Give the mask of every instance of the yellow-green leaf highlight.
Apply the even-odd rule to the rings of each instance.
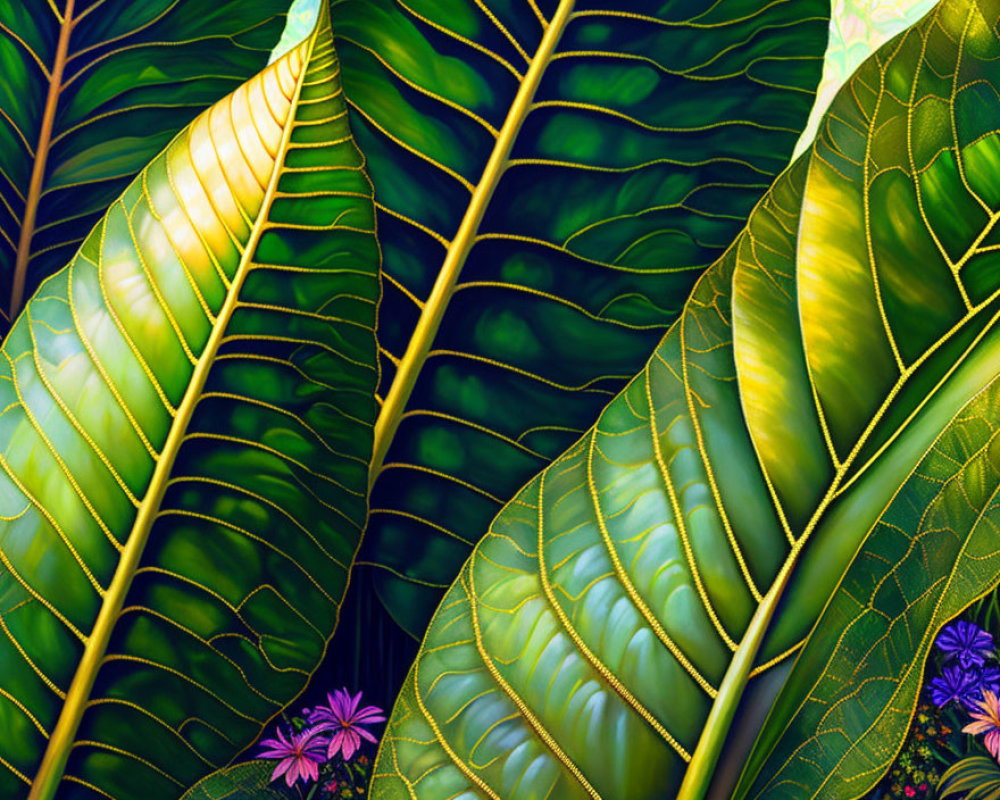
[[[261,70],[281,31],[289,0],[123,0],[113,3],[83,0],[20,0],[0,4],[0,60],[4,77],[0,92],[0,333],[5,335],[18,311],[43,280],[64,266],[108,207],[142,168],[200,112]]]
[[[366,514],[366,486],[377,371],[373,328],[379,289],[372,192],[349,132],[327,14],[307,40],[196,119],[136,178],[88,237],[70,264],[44,283],[17,321],[0,354],[0,715],[6,736],[0,746],[0,796],[38,798],[173,798],[255,739],[264,724],[304,687],[332,632]]]
[[[997,581],[993,496],[1000,479],[993,452],[1000,288],[994,258],[1000,194],[997,97],[1000,3],[945,0],[929,17],[876,53],[845,87],[824,120],[818,144],[772,186],[741,236],[706,274],[643,372],[605,409],[595,427],[532,482],[500,513],[440,605],[383,739],[373,790],[375,798],[519,797],[694,798],[729,795],[746,755],[739,747],[723,748],[732,725],[748,724],[772,704],[791,658],[809,641],[765,734],[746,786],[765,764],[754,797],[853,798],[875,783],[905,729],[926,648],[937,626]],[[784,736],[782,730],[818,677],[816,692]],[[836,663],[824,671],[826,652],[843,637]],[[776,763],[763,761],[777,739]]]
[[[853,79],[872,90],[838,98],[815,149],[807,190],[799,242],[799,294],[807,327],[806,346],[820,406],[829,418],[829,451],[838,454],[878,401],[878,384],[888,385],[893,400],[878,405],[879,422],[847,473],[848,492],[820,547],[808,554],[788,602],[813,607],[830,593],[814,591],[823,561],[849,545],[846,528],[870,517],[864,497],[875,486],[900,483],[826,607],[784,687],[744,775],[740,796],[850,798],[862,793],[888,768],[921,690],[923,665],[939,628],[995,583],[999,573],[996,495],[1000,485],[995,437],[998,414],[996,226],[1000,204],[998,114],[992,88],[1000,84],[997,3],[942,3],[929,18],[889,45]],[[877,274],[880,291],[866,296],[831,292],[824,265],[846,284],[864,282],[857,276]],[[869,358],[849,362],[833,341],[849,337]],[[777,452],[766,452],[765,459],[776,464]],[[854,155],[861,143],[867,157]]]

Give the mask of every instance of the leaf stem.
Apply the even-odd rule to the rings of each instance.
[[[739,705],[762,642],[797,559],[793,556],[787,559],[781,571],[755,612],[725,674],[687,769],[676,800],[703,800],[707,792],[726,738]]]
[[[62,77],[68,57],[70,37],[74,23],[73,17],[75,0],[66,0],[65,10],[60,18],[61,26],[51,71],[48,76],[49,86],[38,138],[17,248],[8,316],[12,325],[21,307],[38,208],[42,192],[55,118],[62,87]]]

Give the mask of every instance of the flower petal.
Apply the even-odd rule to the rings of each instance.
[[[984,738],[984,743],[988,750],[995,759],[1000,759],[1000,730],[994,729],[989,731]]]
[[[353,719],[355,722],[370,721],[375,721],[370,719],[371,717],[383,715],[382,709],[372,705],[369,705],[359,711],[354,715]],[[384,716],[382,716],[379,721],[384,721]]]
[[[286,773],[294,760],[293,756],[284,759],[277,764],[271,775],[271,782],[276,781],[282,774]]]
[[[993,729],[993,724],[989,721],[980,719],[968,724],[962,728],[963,732],[975,735],[987,732]]]
[[[345,720],[348,716],[348,711],[350,700],[350,696],[345,689],[339,689],[334,692],[333,699],[331,703],[331,707],[337,717]]]
[[[330,758],[334,757],[338,751],[342,749],[345,731],[345,729],[339,729],[331,737],[328,747],[327,756]]]
[[[350,706],[349,708],[348,717],[353,717],[353,716],[359,705],[360,701],[362,697],[362,693],[360,690],[351,700]]]
[[[287,765],[284,771],[285,782],[290,787],[293,785],[297,777],[296,759],[292,756],[284,761]]]
[[[345,729],[344,734],[343,754],[345,760],[349,760],[360,747],[360,737],[351,729]]]

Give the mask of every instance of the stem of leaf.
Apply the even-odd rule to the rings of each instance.
[[[790,557],[755,612],[727,670],[687,769],[676,800],[703,800],[708,790],[722,749],[771,619],[790,575],[796,558]]]

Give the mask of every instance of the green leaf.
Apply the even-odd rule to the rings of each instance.
[[[967,800],[997,800],[1000,796],[1000,767],[993,758],[984,756],[973,756],[959,761],[950,767],[944,774],[937,790],[939,797],[943,800],[952,797],[961,797]]]
[[[297,789],[288,788],[282,779],[272,784],[270,780],[276,761],[258,760],[236,764],[215,772],[203,779],[184,794],[181,800],[303,800]]]
[[[905,735],[924,684],[924,664],[940,628],[977,597],[994,587],[1000,574],[1000,441],[1000,386],[994,381],[957,416],[937,439],[872,530],[800,654],[768,719],[745,773],[745,783],[737,796],[773,800],[812,798],[851,799],[862,795],[888,770]]]
[[[44,278],[65,265],[104,211],[134,177],[194,116],[263,68],[281,32],[287,0],[18,0],[0,4],[0,72],[5,76],[0,91],[0,305],[5,313],[1,333]]]
[[[351,137],[327,15],[309,39],[197,118],[127,187],[66,268],[46,280],[13,327],[0,353],[0,670],[0,797],[48,800],[52,797],[173,800],[200,777],[229,762],[306,684],[333,632],[366,512],[366,482],[375,413],[376,347],[374,336],[378,259],[371,188]]]
[[[331,8],[353,128],[375,186],[386,289],[379,321],[384,405],[376,432],[372,517],[360,560],[377,565],[379,594],[399,623],[418,637],[483,529],[520,486],[576,439],[643,363],[680,310],[696,278],[735,238],[753,206],[786,163],[809,113],[820,74],[829,14],[828,0],[728,0],[722,3],[572,2],[334,0]]]
[[[1000,69],[988,62],[1000,53],[995,31],[1000,5],[950,2],[890,46],[854,78],[855,85],[883,86],[877,95],[839,98],[814,156],[808,191],[834,207],[870,208],[871,224],[858,215],[833,215],[805,208],[799,249],[801,273],[809,243],[843,242],[842,264],[865,264],[864,231],[871,230],[886,322],[880,352],[868,347],[869,363],[838,372],[818,363],[812,374],[860,408],[857,414],[830,425],[833,438],[861,417],[898,357],[908,378],[884,412],[883,430],[859,454],[869,460],[853,491],[862,494],[895,462],[901,482],[825,609],[775,703],[745,773],[739,796],[853,798],[866,791],[889,766],[907,729],[923,683],[923,666],[938,631],[950,618],[995,586],[1000,570],[1000,503],[1000,454],[996,439],[1000,417],[1000,386],[996,385],[997,249],[1000,143],[993,130],[1000,124],[1000,111],[979,99],[1000,84]],[[826,293],[820,314],[830,337],[843,339],[855,323],[846,304]],[[856,133],[849,129],[861,119],[884,130],[872,137],[867,169],[845,169]],[[803,564],[802,592],[826,553],[820,550]],[[913,431],[939,429],[942,420],[948,423],[930,443]],[[887,432],[905,420],[904,432],[893,446]],[[924,268],[915,271],[911,259],[922,259]],[[847,394],[847,379],[857,387]]]
[[[855,568],[885,579],[867,583],[880,605],[857,624],[852,670],[870,647],[893,659],[883,673],[854,675],[853,691],[890,692],[923,664],[916,631],[932,639],[935,629],[905,616],[933,611],[935,593],[945,597],[939,615],[952,614],[998,580],[992,493],[1000,482],[992,433],[1000,414],[997,377],[1000,360],[1000,273],[995,266],[1000,215],[1000,109],[992,86],[1000,85],[999,3],[946,0],[926,19],[874,55],[839,94],[809,155],[780,177],[733,246],[700,280],[683,312],[643,371],[604,411],[595,427],[517,495],[492,524],[436,613],[383,738],[372,796],[448,797],[691,798],[728,796],[762,718],[814,624],[813,643],[848,636],[855,614],[819,618],[828,600],[852,595],[848,566],[876,530]],[[759,797],[858,797],[881,776],[869,754],[889,764],[913,706],[893,706],[898,725],[882,736],[861,736],[879,717],[871,703],[859,701],[850,707],[848,742],[834,753],[821,740],[807,755],[819,765],[791,770]],[[797,748],[826,723],[818,712],[781,742]],[[791,680],[814,680],[824,664],[803,656]],[[843,791],[826,779],[840,771],[858,779]],[[844,670],[830,689],[847,693]],[[735,718],[743,727],[726,745]]]

